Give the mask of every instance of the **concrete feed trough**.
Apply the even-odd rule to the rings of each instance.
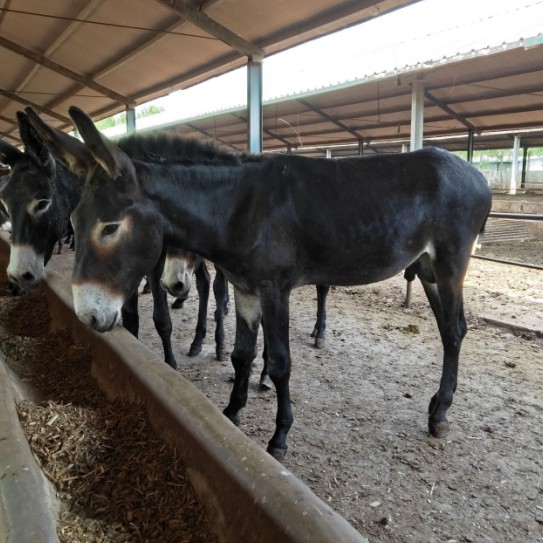
[[[69,285],[56,273],[48,273],[42,288],[46,295],[54,329],[68,329],[76,342],[91,344],[92,372],[100,387],[110,399],[118,398],[143,404],[152,424],[161,437],[176,447],[186,467],[189,478],[199,498],[209,512],[213,530],[221,542],[274,543],[362,543],[368,541],[344,519],[317,497],[296,477],[229,422],[209,400],[177,372],[166,366],[158,355],[148,350],[121,327],[105,335],[95,334],[80,323],[74,313]],[[55,500],[53,491],[33,459],[18,422],[14,404],[15,380],[0,363],[0,540],[12,543],[58,541],[55,531]],[[6,268],[9,256],[9,245],[2,239],[0,243],[0,265]]]

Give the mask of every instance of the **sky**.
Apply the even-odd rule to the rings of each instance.
[[[543,0],[423,0],[415,4],[342,31],[320,38],[266,58],[263,64],[263,102],[290,95],[378,75],[422,62],[435,61],[487,47],[493,47],[543,33]],[[246,106],[247,97],[246,68],[244,67],[151,102],[165,108],[165,113],[137,121],[138,129],[175,120],[188,119],[223,110]]]

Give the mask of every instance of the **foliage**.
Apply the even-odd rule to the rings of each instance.
[[[126,125],[126,112],[122,112],[115,115],[105,118],[95,123],[99,130],[107,129],[115,126],[122,125]],[[153,104],[139,108],[136,114],[136,117],[139,118],[145,117],[159,113],[165,110],[163,109],[165,108]]]

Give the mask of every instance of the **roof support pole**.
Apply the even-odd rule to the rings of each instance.
[[[514,195],[516,194],[516,187],[517,183],[516,181],[517,177],[518,163],[520,144],[520,138],[517,134],[514,137],[513,155],[512,159],[511,172],[511,178],[510,183],[509,194]]]
[[[473,129],[469,129],[468,134],[468,141],[467,156],[467,160],[470,164],[471,163],[473,162],[474,142],[474,131]]]
[[[131,107],[127,107],[126,110],[126,117],[127,133],[134,133],[136,130],[136,115],[135,108]]]
[[[262,153],[263,114],[262,97],[262,59],[250,58],[247,65],[247,86],[248,132],[248,149],[250,153],[255,154]]]
[[[326,158],[332,158],[332,150],[329,148],[327,148],[326,151]]]
[[[524,189],[526,184],[526,174],[527,170],[528,154],[528,147],[524,146],[526,147],[523,147],[523,155],[522,168],[521,181],[520,185],[522,189]]]
[[[364,149],[363,144],[364,146],[364,142],[363,138],[360,138],[358,141],[358,155],[362,156],[364,153]]]
[[[411,118],[411,126],[410,149],[412,151],[422,148],[423,144],[424,107],[424,82],[421,80],[415,80],[412,84]],[[412,290],[412,282],[408,281],[406,289],[405,306],[408,310],[411,306]]]
[[[415,80],[412,84],[411,118],[411,127],[410,150],[413,151],[422,148],[423,144],[424,107],[424,81],[420,80]]]

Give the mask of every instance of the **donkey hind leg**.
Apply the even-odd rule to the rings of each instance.
[[[228,315],[230,306],[228,282],[223,273],[219,268],[215,267],[216,272],[215,281],[221,281],[219,284],[221,289],[224,288],[224,292],[220,290],[218,294],[215,290],[215,292],[216,303],[219,304],[219,299],[218,300],[217,295],[221,296],[221,308],[223,317]],[[217,307],[214,317],[216,322],[218,319],[219,305]]]
[[[267,451],[278,460],[284,457],[287,451],[287,436],[293,421],[289,387],[291,363],[289,344],[289,291],[283,292],[271,287],[262,294],[262,305],[264,336],[268,352],[268,364],[269,376],[275,387],[277,400],[276,428],[274,434],[268,444]]]
[[[201,352],[204,339],[207,333],[207,313],[211,279],[205,262],[203,259],[195,271],[197,291],[199,298],[198,315],[195,336],[190,347],[188,355],[192,357],[197,355]]]
[[[228,283],[222,271],[217,268],[213,284],[213,288],[216,304],[215,317],[216,327],[215,331],[216,353],[217,360],[222,361],[226,359],[225,344],[224,319],[225,315],[225,307],[227,307],[228,301]]]
[[[311,337],[315,337],[315,347],[319,349],[325,347],[325,335],[324,335],[326,327],[326,301],[330,286],[316,285],[317,293],[317,319]]]
[[[158,334],[162,342],[164,354],[164,359],[167,364],[174,369],[178,369],[178,364],[173,353],[171,342],[172,326],[172,321],[168,305],[167,292],[161,287],[160,280],[163,269],[164,260],[163,257],[148,276],[148,280],[153,298],[153,321]]]
[[[269,361],[268,348],[265,335],[264,337],[263,342],[263,352],[262,356],[263,360],[263,368],[260,376],[259,385],[259,390],[264,392],[265,391],[269,391],[272,387],[272,383],[269,376]],[[261,324],[263,329],[264,327],[262,318]]]
[[[236,325],[236,331],[234,348],[230,358],[235,371],[234,382],[229,403],[223,412],[234,424],[239,425],[239,412],[247,403],[249,379],[251,374],[252,362],[256,356],[258,327],[261,319],[261,308],[259,298],[254,294],[242,293],[235,287]]]
[[[464,272],[457,268],[453,271],[440,266],[434,269],[435,277],[426,269],[421,269],[417,272],[435,316],[443,345],[443,362],[442,375],[438,391],[432,398],[429,405],[429,433],[436,437],[444,437],[450,429],[446,414],[453,401],[453,396],[457,386],[457,381],[459,357],[462,341],[466,334],[467,328],[463,307],[463,296],[462,292]]]

